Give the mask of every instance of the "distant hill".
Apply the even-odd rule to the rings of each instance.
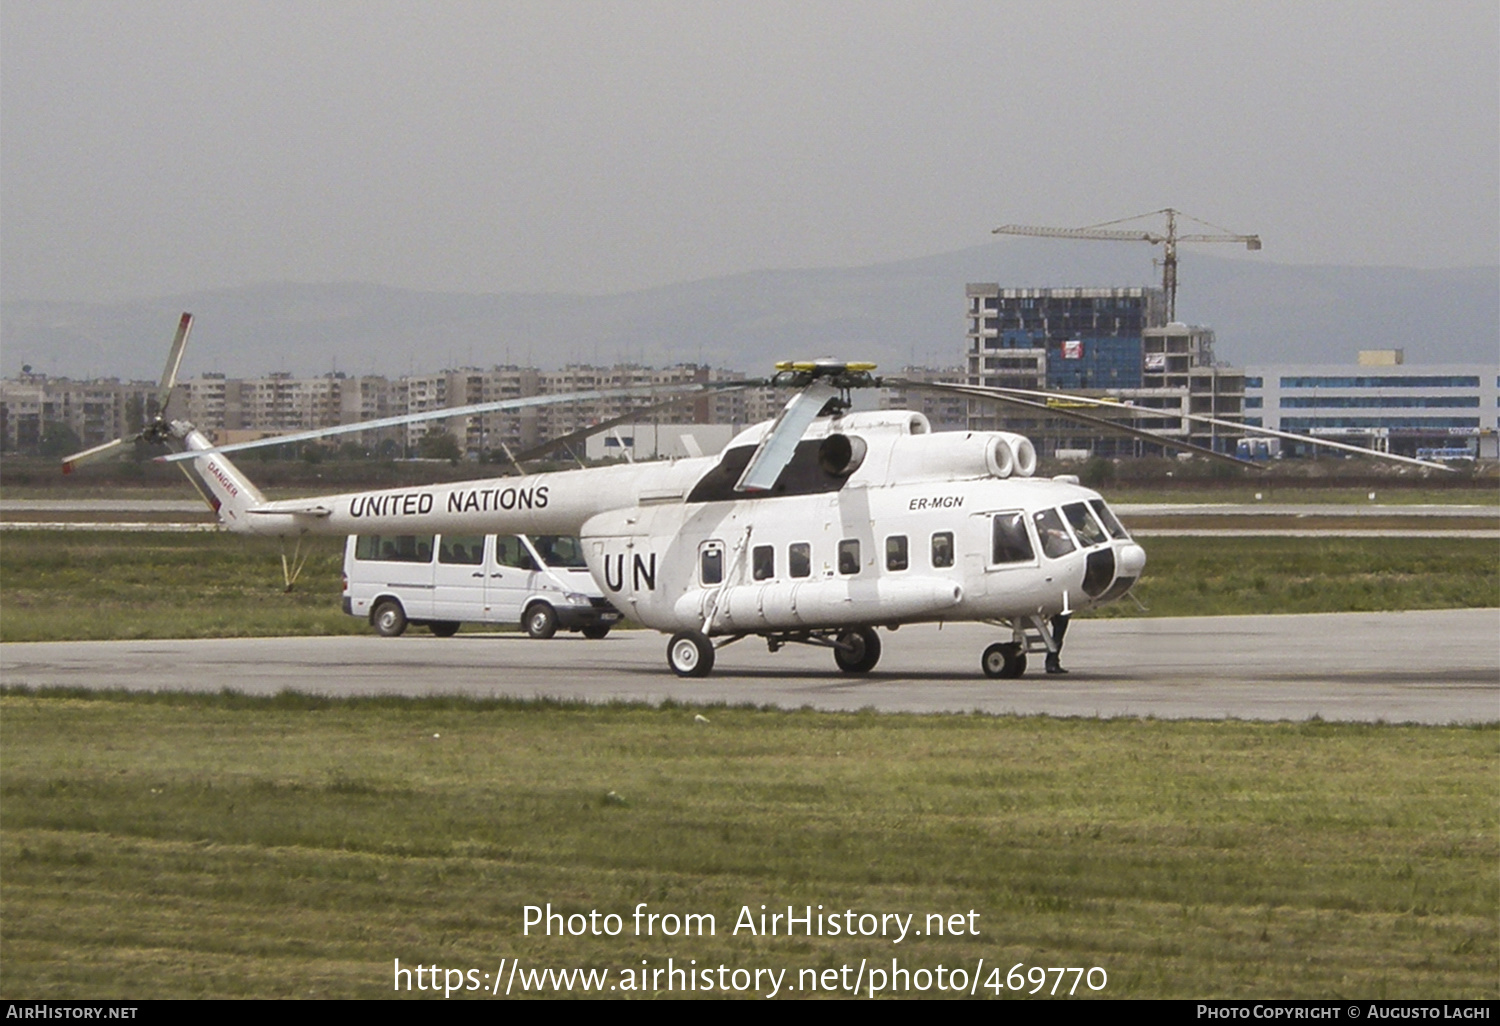
[[[831,354],[878,360],[882,366],[961,363],[965,346],[964,285],[974,280],[1026,287],[1155,284],[1147,246],[1008,238],[963,251],[859,268],[759,271],[613,295],[429,293],[367,284],[267,284],[105,305],[16,301],[0,306],[0,375],[13,376],[25,363],[48,375],[154,378],[159,374],[176,315],[190,309],[198,319],[183,374],[215,370],[242,377],[284,369],[300,375],[339,371],[390,375],[464,365],[527,364],[550,368],[570,362],[705,363],[758,373],[777,358]],[[1259,255],[1223,256],[1204,246],[1185,247],[1180,268],[1179,318],[1216,329],[1219,357],[1237,364],[1275,362],[1353,362],[1359,349],[1404,348],[1411,363],[1500,362],[1500,267],[1435,270],[1274,264]]]

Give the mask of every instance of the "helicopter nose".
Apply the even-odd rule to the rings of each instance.
[[[1139,578],[1146,563],[1146,555],[1143,548],[1139,545],[1132,542],[1120,546],[1117,553],[1118,565],[1118,576],[1122,577]]]

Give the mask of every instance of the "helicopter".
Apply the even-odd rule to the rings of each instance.
[[[240,449],[286,444],[386,426],[596,397],[593,392],[496,401],[216,446],[189,422],[169,418],[168,406],[192,318],[184,313],[160,384],[156,416],[138,436],[180,450],[156,459],[180,464],[228,531],[296,539],[311,535],[571,535],[579,538],[588,570],[611,605],[636,622],[669,635],[667,664],[680,677],[709,675],[718,649],[750,637],[763,640],[771,653],[793,643],[829,648],[840,671],[862,675],[877,666],[883,643],[877,629],[927,622],[975,621],[995,626],[998,638],[980,653],[980,671],[989,678],[1017,678],[1026,672],[1028,655],[1044,653],[1053,673],[1069,617],[1122,599],[1142,576],[1147,557],[1100,494],[1070,477],[1038,478],[1036,449],[1028,438],[1008,431],[933,432],[924,414],[907,411],[853,412],[852,391],[881,385],[873,364],[827,359],[780,363],[771,383],[796,389],[776,420],[743,429],[719,455],[269,502],[226,454]],[[1067,415],[1237,464],[1247,461],[1080,412],[1077,406],[1121,406],[1109,400],[1070,397]],[[943,389],[1052,412],[1045,393],[951,385]],[[124,437],[67,458],[63,470],[115,454],[132,440]]]

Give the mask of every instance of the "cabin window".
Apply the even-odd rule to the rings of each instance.
[[[1108,538],[1105,532],[1090,514],[1085,503],[1078,502],[1065,505],[1063,511],[1072,527],[1081,545],[1086,548],[1092,547],[1106,542]]]
[[[496,537],[495,563],[499,566],[528,570],[536,570],[535,562],[518,536],[500,535]]]
[[[993,518],[991,564],[1031,563],[1035,561],[1035,555],[1022,511],[998,513]]]
[[[789,548],[789,575],[794,578],[805,578],[811,575],[811,548],[810,543],[792,543]]]
[[[1057,510],[1048,508],[1033,515],[1044,554],[1050,558],[1059,558],[1073,552],[1076,547],[1068,533]]]
[[[886,540],[886,566],[888,571],[905,571],[908,567],[908,541],[907,536],[899,535],[897,536],[889,536]]]
[[[700,571],[701,583],[706,586],[720,584],[723,580],[723,551],[722,544],[717,542],[706,543],[700,553]]]
[[[841,540],[838,546],[838,559],[839,573],[848,575],[857,574],[860,570],[860,544],[858,539]]]
[[[368,535],[360,536],[356,544],[356,559],[412,563],[430,563],[432,558],[434,535]]]
[[[763,545],[752,548],[752,562],[753,578],[758,581],[769,579],[775,576],[775,551],[772,545]]]
[[[1115,516],[1102,499],[1090,500],[1090,505],[1112,537],[1118,539],[1128,539],[1130,536],[1119,520]]]
[[[483,562],[484,536],[451,536],[443,535],[439,547],[439,562],[443,564],[478,565]]]
[[[931,565],[935,568],[946,568],[954,565],[954,537],[952,532],[940,532],[932,534],[931,543]]]

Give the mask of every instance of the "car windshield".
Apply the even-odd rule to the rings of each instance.
[[[583,557],[581,545],[576,537],[548,535],[546,536],[533,536],[531,540],[538,553],[547,565],[554,568],[586,568],[586,563]]]

